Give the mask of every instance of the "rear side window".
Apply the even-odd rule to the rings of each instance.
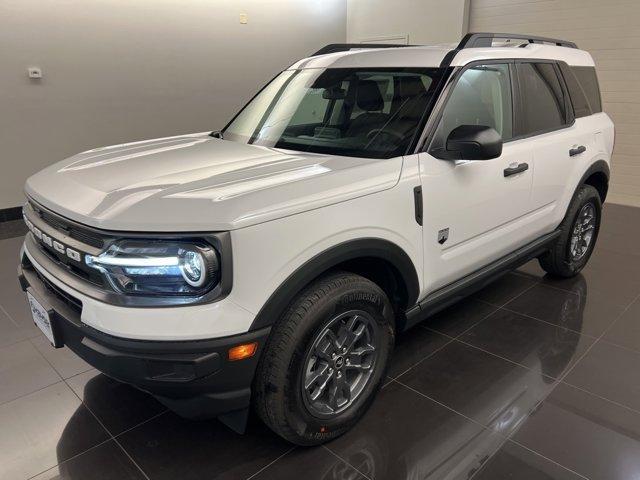
[[[578,118],[584,117],[592,114],[592,110],[586,93],[574,73],[571,66],[561,63],[560,68],[566,83],[570,98],[573,106],[575,117]]]
[[[567,115],[563,90],[554,65],[550,63],[517,63],[516,68],[518,76],[522,109],[522,116],[520,123],[520,135],[528,135],[560,128],[567,123]]]
[[[574,66],[569,67],[575,77],[583,95],[586,97],[590,108],[590,113],[598,113],[602,111],[601,99],[599,87],[595,69],[594,67]],[[570,94],[572,99],[573,101],[573,94]]]

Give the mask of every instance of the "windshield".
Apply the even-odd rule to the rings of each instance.
[[[442,74],[442,68],[393,68],[367,69],[337,68],[333,69],[308,69],[284,71],[263,89],[231,122],[223,131],[224,139],[233,141],[270,147],[339,155],[382,158],[388,158],[404,154],[419,127]]]

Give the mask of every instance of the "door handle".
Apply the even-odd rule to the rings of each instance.
[[[512,167],[509,167],[503,170],[504,176],[505,177],[506,177],[520,173],[525,171],[528,170],[529,166],[527,163],[521,163],[517,165]]]
[[[571,156],[575,156],[583,153],[586,151],[586,147],[584,146],[577,146],[579,147],[571,148],[569,151],[569,155]]]

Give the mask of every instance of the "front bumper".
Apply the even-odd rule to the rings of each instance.
[[[231,412],[244,410],[250,405],[251,385],[257,364],[269,332],[269,328],[221,338],[201,340],[157,341],[136,340],[113,336],[97,330],[81,321],[83,302],[50,280],[32,264],[24,254],[18,270],[19,281],[23,290],[28,291],[50,312],[56,335],[62,344],[68,347],[89,364],[111,377],[150,393],[169,408],[181,415],[190,418],[212,418]],[[228,349],[234,346],[258,341],[258,350],[252,357],[237,361],[228,361]]]

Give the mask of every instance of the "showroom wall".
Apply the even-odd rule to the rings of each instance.
[[[526,0],[471,0],[469,31],[487,31],[523,33],[556,37],[575,41],[579,47],[589,51],[595,59],[602,94],[604,110],[612,117],[616,127],[616,141],[609,197],[609,202],[640,206],[640,158],[637,147],[640,140],[640,92],[637,87],[637,79],[640,74],[640,39],[637,22],[640,11],[640,2],[625,0]]]
[[[468,6],[469,0],[348,0],[347,21],[347,38],[349,42],[359,43],[364,42],[373,43],[377,41],[393,43],[426,44],[449,42],[458,42],[463,34],[467,32]]]
[[[0,139],[2,170],[0,177],[0,209],[17,206],[22,203],[22,186],[26,177],[47,165],[82,150],[115,143],[220,128],[232,114],[250,98],[260,86],[289,64],[328,43],[344,42],[346,37],[346,0],[167,0],[141,1],[119,0],[1,0],[0,8]],[[26,68],[33,66],[42,68],[43,79],[29,79]]]

